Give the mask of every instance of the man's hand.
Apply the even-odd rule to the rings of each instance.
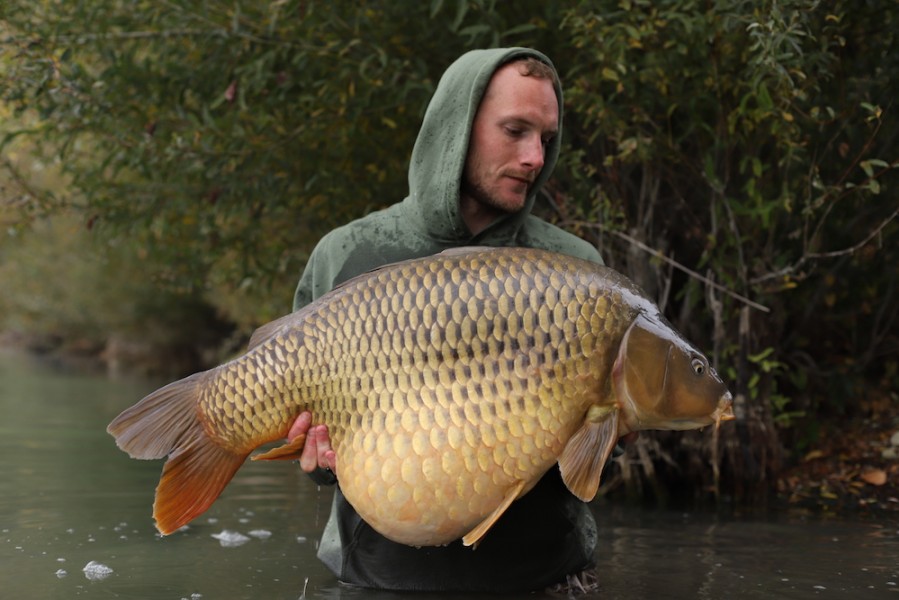
[[[335,451],[332,449],[326,425],[318,425],[311,428],[312,415],[307,410],[299,415],[288,433],[288,440],[291,441],[299,435],[306,434],[306,439],[300,460],[300,467],[307,473],[311,473],[318,468],[330,470],[336,477],[337,473],[337,460]]]

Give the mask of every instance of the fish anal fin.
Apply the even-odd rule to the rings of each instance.
[[[594,498],[598,490],[602,471],[618,440],[618,410],[613,408],[592,407],[580,429],[570,438],[558,461],[561,474],[564,482],[570,491],[582,501],[589,502]]]
[[[271,449],[264,453],[252,456],[251,460],[255,461],[260,460],[298,460],[300,457],[305,444],[306,434],[302,434],[285,444]]]
[[[476,547],[483,537],[509,507],[520,495],[525,485],[525,481],[521,480],[508,490],[502,501],[493,512],[492,512],[482,521],[462,538],[464,545]]]

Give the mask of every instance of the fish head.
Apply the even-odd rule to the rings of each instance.
[[[641,315],[632,322],[623,339],[612,371],[624,427],[631,431],[645,429],[687,430],[734,419],[731,393],[704,355],[693,347],[666,323]]]

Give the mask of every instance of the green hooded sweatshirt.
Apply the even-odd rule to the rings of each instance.
[[[537,192],[550,176],[558,157],[561,134],[562,92],[556,85],[560,119],[558,133],[547,146],[543,166],[521,211],[503,216],[479,233],[473,236],[460,215],[459,196],[472,125],[481,99],[496,69],[517,58],[533,57],[551,66],[549,59],[539,52],[523,48],[475,50],[462,55],[446,70],[430,103],[412,153],[409,171],[409,195],[404,200],[325,234],[313,251],[294,295],[295,311],[352,277],[392,262],[431,255],[449,248],[469,245],[535,247],[602,263],[598,250],[587,242],[531,214]],[[507,592],[538,589],[565,579],[568,574],[582,570],[592,563],[595,544],[595,524],[587,507],[567,491],[556,469],[552,469],[531,492],[512,505],[475,551],[458,542],[440,548],[413,548],[388,541],[363,522],[337,489],[331,515],[319,548],[319,558],[344,582],[368,587],[402,590],[481,591]]]

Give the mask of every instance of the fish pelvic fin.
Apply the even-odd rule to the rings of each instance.
[[[570,438],[561,455],[558,462],[563,481],[572,494],[585,502],[592,501],[598,490],[602,471],[618,440],[618,408],[593,406],[588,411],[585,421],[577,432]]]
[[[306,434],[301,434],[286,444],[273,448],[264,453],[252,456],[251,460],[255,461],[260,460],[296,460],[300,459],[305,444]]]
[[[170,384],[152,393],[114,419],[107,428],[119,447],[133,458],[144,459],[168,458],[157,487],[153,513],[157,529],[164,535],[172,533],[205,511],[217,498],[245,459],[247,454],[236,453],[219,445],[207,435],[197,411],[197,398],[205,373],[199,373]]]
[[[507,492],[499,506],[474,528],[465,535],[462,539],[464,546],[469,546],[476,548],[483,537],[509,507],[521,494],[526,482],[524,480],[520,480],[511,488]]]

